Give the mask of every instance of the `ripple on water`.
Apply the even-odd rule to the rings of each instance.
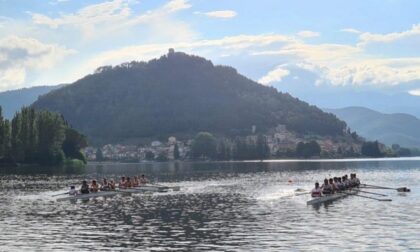
[[[181,173],[179,180],[169,184],[182,186],[181,192],[157,194],[136,194],[129,196],[118,196],[104,199],[100,198],[82,202],[57,202],[51,195],[61,192],[64,186],[80,181],[81,177],[41,177],[34,179],[16,176],[0,178],[0,183],[3,189],[0,193],[0,250],[96,250],[111,251],[123,249],[136,250],[165,251],[206,250],[210,251],[307,250],[323,251],[327,248],[340,251],[383,251],[420,250],[418,235],[420,228],[420,161],[392,171],[389,164],[382,168],[359,162],[355,167],[348,163],[328,164],[323,168],[318,165],[312,171],[306,164],[303,170],[276,168],[276,164],[270,163],[267,169],[251,171],[247,168],[247,172],[217,171],[217,175],[187,170],[194,179],[185,179],[186,175]],[[355,170],[367,183],[387,185],[392,187],[411,186],[412,193],[402,194],[392,191],[379,190],[391,196],[393,202],[380,202],[355,196],[346,197],[335,202],[314,207],[306,205],[307,195],[292,197],[295,188],[310,188],[314,180],[320,180],[328,174],[341,174]],[[287,183],[289,178],[293,178],[294,184]],[[13,183],[21,184],[18,189]]]

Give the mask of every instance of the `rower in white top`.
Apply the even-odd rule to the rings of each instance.
[[[322,195],[322,189],[320,187],[318,182],[315,183],[315,188],[312,189],[311,194],[312,197],[321,197]]]
[[[333,189],[331,184],[330,186],[328,179],[324,179],[324,183],[321,187],[322,191],[322,194],[331,194],[333,193]]]

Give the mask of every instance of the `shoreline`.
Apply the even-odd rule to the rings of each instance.
[[[420,155],[415,157],[391,157],[373,158],[369,157],[363,158],[349,158],[327,159],[323,158],[303,159],[276,159],[254,160],[228,160],[224,161],[214,160],[215,161],[210,160],[206,161],[200,160],[195,161],[193,160],[183,160],[161,161],[151,161],[129,162],[107,161],[88,161],[86,165],[115,164],[153,164],[176,163],[277,163],[300,162],[360,162],[383,161],[420,161]]]

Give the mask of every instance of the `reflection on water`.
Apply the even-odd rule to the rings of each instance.
[[[131,249],[148,251],[161,250],[208,250],[215,251],[296,250],[381,251],[420,250],[420,242],[418,238],[420,211],[420,161],[315,162],[198,163],[118,164],[94,164],[88,167],[88,173],[83,176],[41,175],[35,176],[2,175],[0,182],[0,251],[21,250],[110,250]],[[146,173],[154,180],[164,184],[181,186],[182,190],[178,192],[151,194],[118,195],[110,198],[99,198],[81,202],[56,202],[52,195],[63,191],[65,186],[77,183],[84,178],[117,177],[123,174],[131,176]],[[383,202],[352,196],[316,206],[307,206],[308,195],[292,196],[296,188],[310,189],[314,181],[330,175],[339,175],[355,171],[364,183],[384,185],[392,187],[407,186],[413,189],[411,193],[399,194],[393,191],[378,190],[391,196],[393,202]]]

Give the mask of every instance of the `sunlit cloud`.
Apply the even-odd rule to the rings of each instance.
[[[310,38],[319,37],[320,35],[320,33],[312,31],[306,30],[305,31],[301,31],[297,33],[298,36],[304,38]]]
[[[0,39],[0,90],[4,90],[12,88],[19,88],[24,86],[28,71],[41,71],[53,68],[55,64],[63,60],[67,56],[76,52],[74,51],[55,44],[46,44],[31,38],[24,38],[13,36],[11,36],[6,38]]]
[[[214,11],[201,13],[202,12],[196,12],[196,14],[202,14],[208,17],[214,18],[218,18],[227,19],[233,18],[237,16],[237,14],[235,11],[229,10],[222,10],[218,11]]]
[[[283,68],[283,66],[278,66],[273,70],[272,70],[269,72],[264,76],[258,80],[258,82],[264,85],[269,85],[275,82],[278,82],[282,80],[282,79],[290,74],[290,71],[287,69]]]

